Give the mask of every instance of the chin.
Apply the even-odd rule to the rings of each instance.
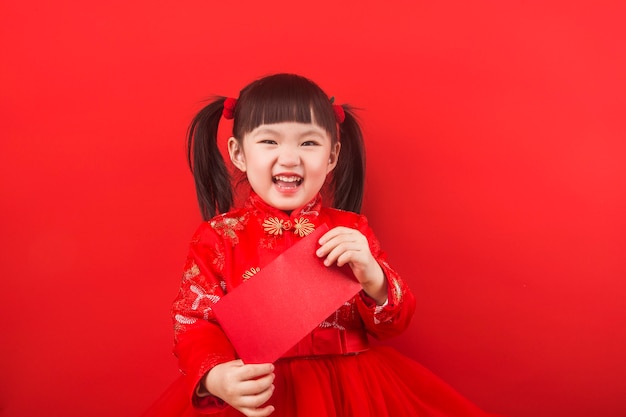
[[[284,211],[292,211],[297,209],[303,206],[306,202],[302,203],[298,198],[296,202],[296,200],[290,199],[290,201],[285,201],[285,199],[279,199],[274,201],[271,205],[277,209]]]

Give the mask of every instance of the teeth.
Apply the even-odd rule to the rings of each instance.
[[[300,177],[292,176],[275,176],[274,179],[278,181],[285,182],[297,182],[301,180],[301,178]]]

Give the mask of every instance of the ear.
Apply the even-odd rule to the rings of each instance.
[[[334,146],[332,147],[331,152],[329,158],[329,164],[327,169],[327,173],[331,172],[336,166],[337,164],[340,151],[341,147],[341,143],[340,142],[336,142]]]
[[[242,172],[246,172],[246,168],[245,157],[242,146],[238,140],[234,137],[230,137],[228,141],[228,150],[231,162]]]

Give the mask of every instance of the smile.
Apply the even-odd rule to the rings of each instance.
[[[301,184],[304,178],[297,176],[286,176],[280,175],[278,176],[274,176],[272,179],[273,182],[280,187],[285,188],[295,188]]]

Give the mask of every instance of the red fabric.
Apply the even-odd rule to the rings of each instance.
[[[348,330],[333,328],[319,328],[306,336],[289,350],[282,355],[282,358],[305,357],[310,357],[328,355],[339,355],[359,353],[368,350],[369,346],[369,342],[366,334],[364,330]]]
[[[194,391],[201,377],[217,364],[237,358],[235,351],[214,317],[212,307],[222,296],[249,279],[285,250],[322,224],[351,227],[359,230],[367,237],[372,253],[381,266],[388,281],[388,304],[377,308],[362,291],[343,305],[304,339],[327,340],[328,329],[344,329],[353,333],[365,332],[370,336],[381,339],[397,335],[407,327],[415,309],[415,299],[405,283],[390,266],[364,216],[322,207],[320,197],[290,215],[268,206],[254,192],[244,207],[216,217],[200,226],[192,239],[179,294],[172,308],[175,331],[175,351],[183,374],[143,417],[187,417],[215,413],[220,416],[242,416],[229,406],[225,406],[215,397],[198,398]],[[360,417],[409,417],[483,417],[487,415],[417,363],[392,349],[379,347],[353,354],[281,358],[276,363],[276,389],[270,401],[277,409],[271,416]]]
[[[497,417],[481,410],[424,367],[390,348],[377,346],[364,353],[352,355],[319,357],[315,359],[281,359],[276,364],[275,393],[268,403],[275,405],[274,417]],[[180,388],[181,381],[177,381],[170,389],[170,395],[143,417],[198,417],[207,415],[192,407]],[[240,413],[229,406],[209,415],[217,417],[242,417]]]
[[[330,229],[326,224],[315,226],[307,222],[311,226],[306,229],[308,234],[282,253],[257,273],[254,277],[225,295],[213,307],[213,313],[244,363],[273,363],[306,336],[339,307],[352,298],[361,290],[361,286],[349,267],[325,266],[322,259],[314,253],[320,246],[318,241]],[[341,346],[335,346],[330,353],[348,353],[341,351]],[[289,322],[283,319],[290,316]]]
[[[335,114],[337,121],[339,124],[343,123],[345,119],[345,112],[342,106],[340,105],[333,105],[333,110]]]
[[[234,113],[237,102],[237,99],[229,97],[225,99],[223,106],[223,110],[222,114],[225,119],[233,119],[234,117]]]

